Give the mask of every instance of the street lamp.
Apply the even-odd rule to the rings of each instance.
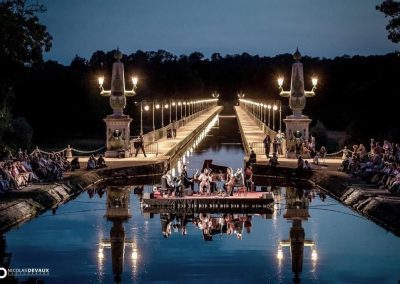
[[[275,105],[273,105],[273,131],[275,131],[275,111],[279,108]]]
[[[132,90],[125,90],[124,66],[120,61],[122,57],[122,53],[118,50],[114,53],[114,57],[117,61],[113,65],[112,75],[111,82],[111,90],[105,90],[103,86],[105,78],[102,76],[98,77],[99,88],[100,90],[100,95],[110,97],[110,105],[113,110],[113,116],[123,116],[123,110],[126,105],[126,97],[131,97],[136,95],[136,90],[138,82],[138,76],[131,76],[132,86]]]
[[[175,106],[175,121],[179,120],[177,118],[177,110],[178,104],[176,102],[172,102],[172,106]]]
[[[109,97],[110,106],[113,111],[112,115],[107,116],[104,120],[106,124],[106,148],[105,157],[119,157],[122,151],[126,158],[129,154],[127,150],[129,148],[130,140],[130,124],[132,120],[129,116],[124,114],[123,111],[126,105],[127,97],[132,97],[136,95],[136,90],[138,82],[138,77],[134,76],[131,77],[132,85],[132,90],[125,90],[124,64],[120,61],[122,58],[122,54],[118,49],[114,55],[116,62],[113,63],[111,81],[111,90],[105,90],[103,85],[105,80],[104,76],[100,76],[98,80],[100,95],[103,96]],[[117,139],[115,135],[113,135],[118,133],[122,134]]]
[[[165,109],[168,109],[169,107],[169,125],[171,123],[172,119],[172,105],[171,108],[169,104],[166,104],[165,107]]]
[[[141,110],[140,119],[140,134],[143,135],[143,101],[141,101],[140,106]],[[149,106],[147,105],[145,105],[144,110],[147,111],[149,110]]]
[[[267,106],[268,110],[268,126],[270,129],[270,112],[272,107],[269,103]]]
[[[178,104],[180,107],[180,119],[182,119],[182,103],[180,102],[178,102]]]
[[[293,111],[293,115],[298,118],[302,117],[302,112],[305,106],[306,102],[305,97],[311,97],[315,96],[315,91],[317,86],[318,80],[314,75],[311,79],[311,82],[313,86],[310,91],[304,91],[304,81],[303,66],[300,62],[301,54],[298,49],[293,55],[293,57],[296,62],[292,65],[291,83],[291,87],[290,91],[284,91],[283,86],[284,78],[280,76],[277,80],[278,85],[280,92],[280,96],[287,98],[289,98],[289,106]]]
[[[213,99],[214,98],[218,98],[219,97],[219,93],[216,91],[215,90],[212,94]]]

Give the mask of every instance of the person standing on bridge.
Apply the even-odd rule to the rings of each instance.
[[[141,149],[144,155],[144,157],[147,157],[145,152],[144,145],[143,135],[141,134],[140,133],[138,140],[135,142],[137,142],[136,147],[137,145],[136,150],[135,156],[136,158],[140,149]]]
[[[263,141],[265,152],[266,157],[269,158],[270,149],[271,143],[271,139],[269,135],[267,134]]]

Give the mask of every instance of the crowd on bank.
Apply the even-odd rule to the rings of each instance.
[[[43,154],[39,152],[35,152],[29,155],[25,149],[25,151],[19,150],[15,155],[10,151],[6,150],[1,153],[0,162],[0,192],[4,193],[9,190],[17,190],[22,188],[31,183],[38,182],[53,182],[61,179],[63,175],[63,172],[71,169],[71,164],[64,155],[63,153]]]
[[[399,143],[391,143],[385,140],[382,144],[371,139],[370,148],[369,153],[363,144],[358,145],[354,145],[352,151],[345,148],[343,152],[343,161],[338,170],[361,178],[375,184],[381,188],[386,189],[393,193],[400,193],[400,147]]]
[[[0,152],[0,194],[12,190],[18,190],[33,183],[46,182],[46,183],[60,181],[63,177],[63,173],[67,171],[73,171],[80,168],[79,158],[77,157],[70,162],[65,155],[64,152],[50,153],[45,154],[45,153],[38,151],[28,154],[27,150],[23,151],[20,149],[17,153],[13,153],[9,150],[6,149]],[[105,160],[101,154],[97,159],[93,154],[89,159],[87,165],[87,170],[106,167]]]
[[[251,165],[248,163],[245,169],[238,168],[235,173],[231,167],[227,167],[225,173],[221,172],[216,173],[208,168],[204,168],[200,174],[198,171],[190,178],[187,171],[187,166],[183,165],[181,172],[179,176],[173,176],[170,169],[162,176],[160,189],[169,196],[173,195],[179,197],[196,194],[201,195],[209,195],[232,196],[235,190],[245,192],[253,190],[254,184],[252,180],[253,174]],[[195,184],[198,184],[198,188],[195,192]],[[155,191],[159,191],[156,187]]]

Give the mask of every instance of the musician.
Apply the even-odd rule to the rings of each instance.
[[[188,176],[187,169],[187,165],[183,165],[181,175],[181,180],[185,188],[189,187],[190,185],[191,190],[194,191],[194,183],[193,178],[189,178]]]
[[[226,182],[224,186],[225,189],[229,197],[230,196],[233,194],[233,190],[235,182],[235,177],[234,177],[232,168],[228,167],[227,169],[226,178]]]
[[[199,187],[199,193],[202,194],[203,194],[204,190],[204,187],[206,187],[207,192],[205,193],[210,194],[211,186],[210,188],[211,177],[209,174],[209,170],[206,168],[205,168],[198,178],[200,182]]]

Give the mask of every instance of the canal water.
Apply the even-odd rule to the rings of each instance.
[[[201,214],[177,214],[173,212],[149,213],[142,210],[140,204],[140,195],[133,194],[138,185],[123,187],[93,188],[54,211],[46,213],[4,234],[0,246],[1,258],[4,266],[16,269],[39,268],[48,269],[48,275],[38,276],[21,276],[9,277],[0,281],[26,281],[29,277],[43,280],[39,283],[292,283],[397,283],[400,279],[400,239],[318,191],[312,189],[278,188],[267,188],[275,192],[278,199],[273,212],[222,212],[205,212]],[[198,138],[181,159],[179,163],[186,163],[191,173],[202,167],[204,159],[212,159],[214,164],[230,166],[234,168],[243,167],[243,150],[235,117],[221,117]],[[121,202],[119,206],[107,204],[108,197]],[[144,192],[151,192],[153,184],[144,185]]]

